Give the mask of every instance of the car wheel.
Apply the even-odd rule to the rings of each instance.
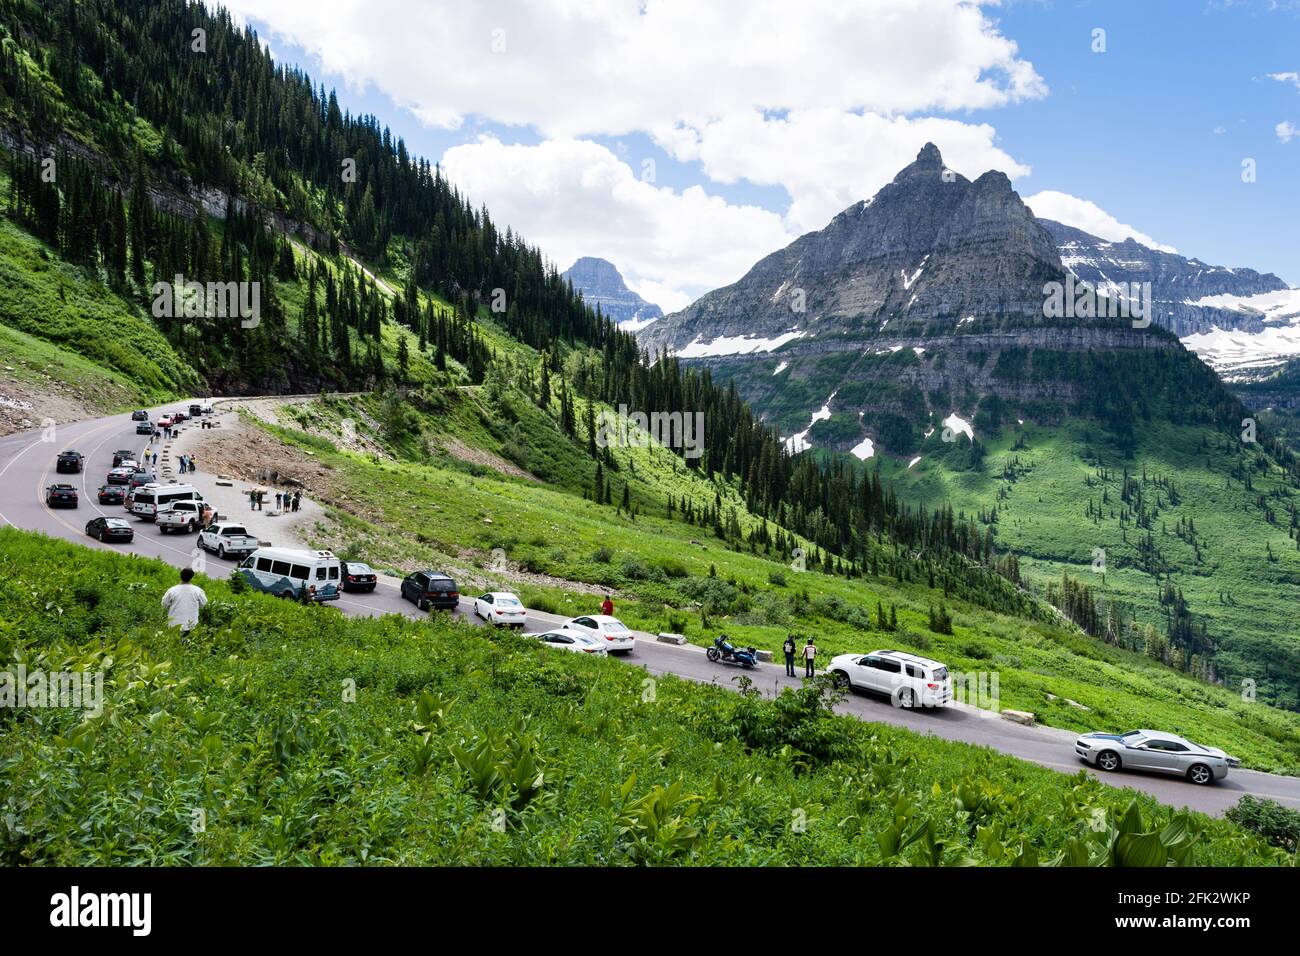
[[[416,601],[416,605],[419,610],[424,611],[428,611],[429,607],[428,602],[423,598],[421,598]]]
[[[191,534],[195,532],[196,528],[196,523],[192,519],[187,526],[187,532]]]
[[[1213,780],[1213,774],[1210,768],[1203,764],[1195,764],[1189,769],[1188,774],[1189,779],[1194,783],[1200,785],[1209,785]]]
[[[219,545],[217,554],[219,558],[224,559],[226,555],[224,545]]]
[[[1096,759],[1096,763],[1099,768],[1108,772],[1118,770],[1121,765],[1120,757],[1115,752],[1107,750],[1099,754]]]
[[[902,688],[894,694],[894,706],[900,708],[911,709],[915,707],[915,695],[911,688]]]
[[[280,596],[283,599],[291,600],[295,599],[295,593],[291,590],[287,589],[281,593]]]
[[[851,686],[850,679],[846,672],[836,671],[833,674],[833,679],[836,687],[845,690],[850,690]]]
[[[106,543],[105,532],[101,531],[98,534],[98,540],[102,543]]]

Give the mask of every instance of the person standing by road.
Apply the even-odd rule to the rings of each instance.
[[[206,593],[199,587],[191,583],[194,573],[192,568],[187,567],[180,571],[181,583],[172,587],[163,595],[161,603],[168,616],[169,627],[179,627],[182,635],[187,634],[198,624],[200,609],[207,604]]]
[[[275,495],[276,501],[276,512],[283,512],[283,494],[281,491],[277,491]]]
[[[796,677],[795,666],[796,642],[793,634],[788,634],[783,644],[783,650],[785,658],[786,676]]]
[[[803,654],[805,661],[805,676],[810,677],[814,676],[815,668],[815,660],[817,648],[812,637],[809,637],[803,650]]]
[[[295,491],[293,496],[292,511],[296,513],[300,509],[301,491]]]
[[[601,613],[606,616],[613,616],[614,612],[614,606],[610,594],[607,593],[601,605]]]

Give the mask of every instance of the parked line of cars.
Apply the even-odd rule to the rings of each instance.
[[[208,519],[210,511],[196,488],[174,483],[160,486],[152,474],[142,470],[129,449],[114,452],[113,467],[97,493],[100,504],[123,503],[133,515],[156,522],[161,534],[170,531],[198,532],[199,548],[241,561],[236,573],[255,589],[282,597],[320,602],[338,599],[343,591],[371,592],[377,587],[377,573],[366,563],[341,561],[331,552],[264,547],[238,523]],[[1144,729],[1118,734],[1092,732],[1079,735],[1073,749],[1080,760],[1103,771],[1138,770],[1176,775],[1203,786],[1221,780],[1241,762],[1218,748],[1207,747],[1172,733]],[[905,651],[884,649],[865,654],[840,654],[831,659],[826,672],[845,690],[883,695],[899,708],[939,708],[953,702],[952,679],[944,663]],[[599,614],[575,617],[556,628],[532,635],[546,647],[599,656],[630,652],[636,647],[633,632],[614,616]],[[458,608],[461,595],[454,578],[442,572],[426,570],[409,573],[401,582],[400,595],[424,611]],[[473,614],[488,624],[523,629],[527,621],[527,609],[515,593],[492,590],[473,599]],[[85,533],[105,543],[133,541],[135,528],[123,518],[99,516],[87,523]],[[46,502],[50,507],[77,507],[80,499],[74,485],[58,482],[47,487]],[[58,472],[81,472],[85,458],[76,451],[64,451],[57,457]]]

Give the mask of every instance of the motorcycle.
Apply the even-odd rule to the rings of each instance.
[[[721,662],[739,665],[746,669],[757,667],[757,656],[755,647],[738,648],[727,641],[726,636],[722,635],[715,639],[713,646],[706,649],[706,656],[713,663]]]

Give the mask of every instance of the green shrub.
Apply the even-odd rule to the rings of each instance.
[[[1300,811],[1283,805],[1270,799],[1260,799],[1246,794],[1225,814],[1228,819],[1248,830],[1260,835],[1271,845],[1294,853],[1300,845]]]

